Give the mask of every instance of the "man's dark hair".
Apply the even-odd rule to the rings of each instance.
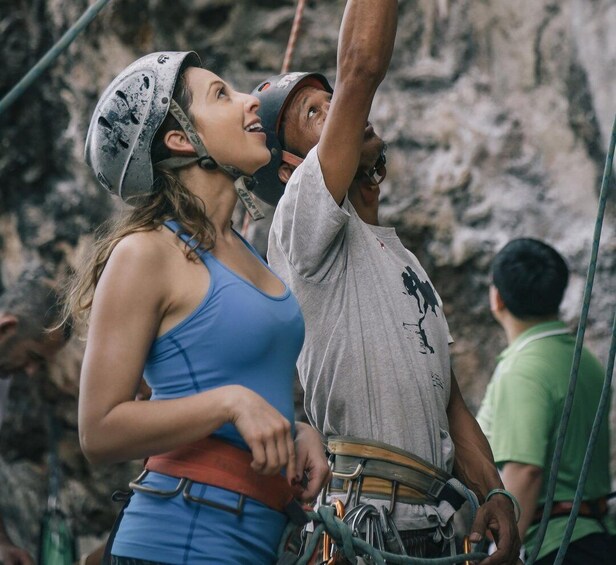
[[[511,241],[498,252],[492,263],[492,282],[499,292],[506,307],[516,318],[529,319],[557,315],[568,282],[569,270],[563,258],[555,249],[543,242],[532,238],[519,238]]]

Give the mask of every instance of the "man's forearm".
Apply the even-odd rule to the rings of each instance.
[[[385,76],[392,55],[396,32],[397,22],[398,0],[349,0],[345,8],[338,47],[337,75],[336,86],[347,73],[373,74],[375,81],[375,89]]]
[[[454,472],[477,496],[482,504],[476,516],[471,531],[470,540],[473,544],[482,541],[489,529],[496,544],[496,552],[489,557],[490,563],[503,563],[512,564],[517,562],[520,545],[519,533],[515,521],[516,504],[507,493],[500,493],[486,501],[486,497],[491,490],[505,488],[496,467],[490,446],[479,425],[466,406],[459,389],[453,370],[451,376],[451,394],[447,411],[452,439],[455,446]]]
[[[505,488],[495,465],[491,449],[488,442],[479,425],[466,406],[452,370],[450,402],[447,410],[450,432],[455,448],[454,473],[462,482],[476,494],[480,501],[484,500],[489,491],[496,488]]]
[[[318,146],[318,154],[326,186],[338,204],[342,202],[357,171],[364,142],[366,126],[375,92],[385,75],[393,52],[397,22],[398,0],[347,0],[339,38],[335,90]]]

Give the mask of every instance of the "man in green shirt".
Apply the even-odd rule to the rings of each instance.
[[[545,499],[547,479],[555,446],[557,432],[568,388],[575,341],[563,322],[558,320],[558,309],[568,282],[568,269],[564,260],[553,248],[537,240],[524,238],[511,241],[496,255],[492,264],[492,284],[489,291],[491,311],[506,333],[509,346],[502,352],[477,418],[490,444],[506,488],[518,498],[522,511],[517,528],[528,552],[532,551]],[[568,519],[604,379],[604,368],[585,347],[582,352],[577,385],[557,480],[552,515],[536,565],[548,565],[554,562]],[[584,493],[584,498],[564,563],[586,565],[611,563],[616,553],[616,526],[607,514],[606,496],[610,491],[608,413],[603,417]]]

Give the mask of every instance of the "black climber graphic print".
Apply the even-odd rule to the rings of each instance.
[[[438,301],[434,290],[429,281],[422,281],[408,265],[402,276],[407,295],[415,299],[421,316],[416,324],[404,323],[404,327],[417,327],[416,331],[422,346],[421,354],[434,353],[434,349],[430,344],[423,326],[423,322],[430,311],[437,317]]]

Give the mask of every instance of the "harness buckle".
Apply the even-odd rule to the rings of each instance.
[[[183,496],[185,500],[229,512],[235,515],[239,515],[242,513],[245,502],[245,497],[243,494],[239,494],[239,498],[236,507],[223,504],[204,498],[196,496],[191,493],[191,488],[194,482],[186,479],[186,484],[183,490]]]
[[[179,479],[176,487],[171,490],[164,490],[146,486],[142,484],[150,470],[144,469],[138,477],[129,483],[130,488],[136,491],[166,498],[170,498],[178,494],[184,487],[187,481],[184,477]]]

